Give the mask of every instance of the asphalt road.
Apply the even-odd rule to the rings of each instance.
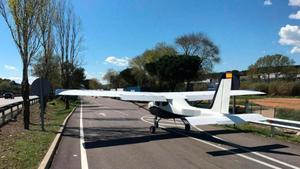
[[[276,169],[295,168],[300,168],[300,144],[289,143],[248,133],[241,133],[214,126],[201,126],[194,128],[189,132],[185,132],[182,128],[181,122],[166,120],[161,121],[161,129],[158,129],[156,134],[149,134],[149,127],[153,117],[144,109],[132,103],[105,98],[97,98],[87,97],[82,99],[82,107],[78,107],[71,117],[63,134],[63,136],[51,166],[54,169],[69,168],[75,169],[79,168],[102,169],[167,169],[200,168],[206,169],[225,168],[250,169],[271,168]]]

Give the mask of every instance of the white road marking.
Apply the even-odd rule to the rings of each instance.
[[[192,137],[188,135],[181,133],[171,130],[176,133],[187,137],[194,140],[211,146],[219,149],[232,152],[231,150],[225,148],[209,142],[207,141],[202,140],[197,138]],[[236,155],[249,160],[263,165],[274,169],[283,169],[279,167],[273,165],[256,159],[242,154],[234,154]],[[152,123],[145,120],[144,119],[145,116],[144,116],[140,118],[142,119],[141,120],[147,123],[152,124]],[[162,126],[161,126],[161,128],[166,128]]]
[[[128,114],[120,111],[118,111],[117,110],[115,111],[123,115],[128,116]]]
[[[100,105],[98,109],[100,110],[103,109],[108,109],[112,107],[101,106]]]
[[[106,114],[104,113],[100,113],[98,114],[104,117],[106,117]]]
[[[84,139],[83,125],[82,114],[82,103],[81,101],[80,114],[80,143],[81,159],[81,169],[88,169],[88,167],[87,156],[85,147],[83,146],[85,142]]]
[[[258,152],[254,152],[242,147],[240,147],[240,149],[244,150],[250,153],[254,154],[258,156],[266,159],[277,163],[285,166],[291,168],[296,169],[300,169],[299,167],[289,164],[279,160],[262,154]],[[196,126],[192,126],[199,131],[204,132],[214,138],[217,139],[224,141],[225,141],[225,140],[217,136],[212,135],[207,132],[204,130]],[[160,124],[169,126],[173,126],[175,125],[163,123],[158,123]],[[165,122],[172,123],[172,121],[170,120],[165,120],[167,121]],[[181,127],[184,125],[178,125]],[[151,121],[153,119],[152,117]],[[148,118],[147,116],[146,119]],[[150,119],[150,116],[149,117]]]
[[[245,150],[250,153],[254,154],[258,156],[269,160],[280,164],[294,169],[300,169],[299,167],[292,165],[276,159],[262,154],[257,152],[250,151],[245,148],[240,147],[240,149]],[[224,141],[225,140],[221,138],[210,134],[205,131],[204,130],[197,127],[198,126],[192,126],[199,131],[205,132],[207,134],[213,137],[214,138]]]

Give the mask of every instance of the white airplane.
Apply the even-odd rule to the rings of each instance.
[[[118,91],[83,90],[59,90],[55,93],[59,95],[74,96],[95,96],[119,98],[126,101],[142,101],[149,102],[148,106],[150,113],[154,115],[154,125],[150,127],[150,132],[155,133],[155,129],[159,127],[159,121],[163,118],[167,119],[171,118],[173,119],[178,118],[182,120],[185,125],[185,130],[190,131],[190,125],[226,124],[239,124],[254,121],[262,121],[267,120],[262,115],[253,113],[249,114],[230,114],[229,111],[230,96],[255,95],[260,95],[265,93],[256,91],[242,90],[231,90],[233,78],[233,74],[230,72],[225,72],[222,76],[216,91],[204,91],[182,92],[140,92]],[[199,108],[189,105],[187,101],[198,101],[201,100],[212,100],[210,108]]]

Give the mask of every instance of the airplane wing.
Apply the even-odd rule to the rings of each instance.
[[[91,90],[57,90],[56,93],[58,95],[79,96],[89,96],[110,97],[114,97],[122,99],[120,100],[133,101],[141,101],[152,102],[150,101],[164,102],[168,100],[169,99],[183,98],[188,100],[189,101],[210,100],[212,100],[214,96],[215,91],[202,91],[180,92],[140,92],[118,91],[111,91]],[[230,92],[230,96],[254,95],[261,95],[266,93],[256,91],[244,90],[231,90]]]

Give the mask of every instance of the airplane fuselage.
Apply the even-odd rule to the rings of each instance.
[[[150,111],[150,113],[156,116],[163,118],[179,118],[196,116],[203,115],[213,115],[213,113],[208,111],[210,110],[209,109],[193,107],[194,106],[189,105],[185,99],[171,99],[173,100],[169,100],[166,102],[149,102],[148,107]]]

